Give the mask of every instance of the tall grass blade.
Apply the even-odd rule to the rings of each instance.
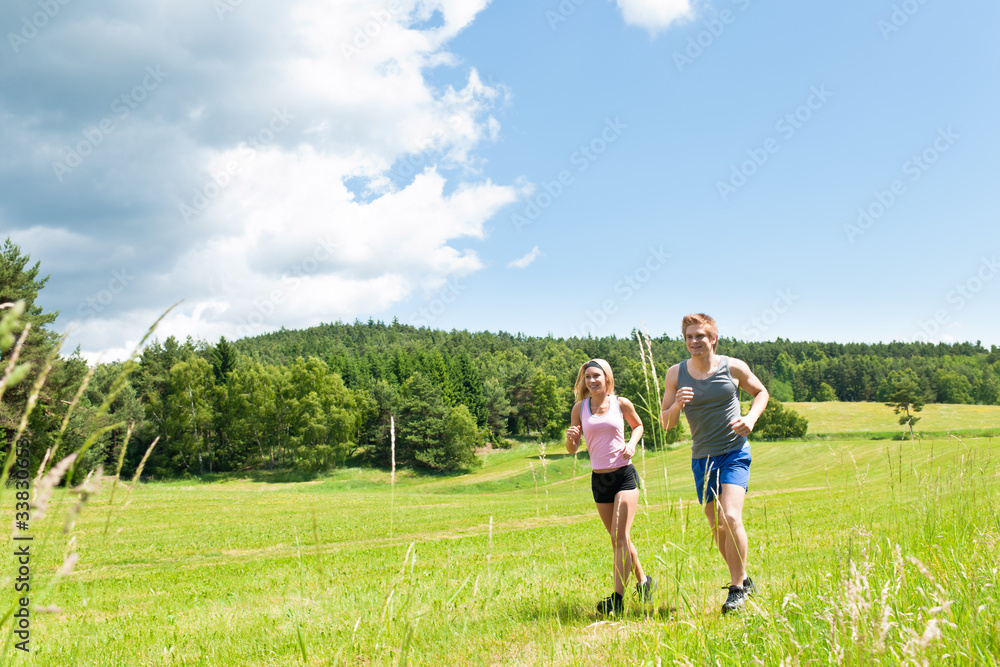
[[[28,336],[31,326],[29,322],[24,327],[14,347],[3,376],[0,380],[0,398],[1,400],[8,385],[16,384],[30,368],[30,364],[24,364],[18,368],[17,362],[24,344]]]

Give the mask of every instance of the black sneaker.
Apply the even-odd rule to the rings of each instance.
[[[729,592],[726,600],[722,607],[722,613],[725,614],[731,611],[741,608],[744,604],[747,594],[743,587],[734,585],[724,586]]]
[[[624,607],[623,598],[621,594],[617,593],[613,593],[612,595],[598,603],[596,608],[598,613],[604,615],[609,615],[621,613]]]
[[[747,597],[754,596],[757,592],[754,584],[751,578],[748,576],[743,582],[743,588],[745,592]]]
[[[642,584],[637,582],[636,589],[640,600],[645,601],[650,601],[652,597],[652,592],[656,586],[656,581],[652,576],[647,575],[645,580]]]

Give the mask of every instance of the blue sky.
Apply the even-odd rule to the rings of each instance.
[[[994,3],[888,2],[795,3],[663,0],[570,0],[535,3],[491,3],[479,0],[258,4],[232,1],[50,3],[16,1],[0,10],[7,33],[0,72],[1,228],[53,276],[41,300],[87,355],[121,356],[169,304],[186,299],[162,324],[160,333],[216,340],[333,321],[375,318],[448,329],[519,331],[536,335],[627,335],[636,326],[675,336],[684,313],[709,312],[725,334],[750,341],[783,338],[830,341],[963,340],[1000,344],[996,167],[1000,6]]]

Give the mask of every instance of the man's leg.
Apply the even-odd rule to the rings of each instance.
[[[724,560],[727,558],[728,549],[727,548],[727,531],[719,529],[720,523],[718,505],[717,500],[713,499],[704,505],[703,510],[708,520],[714,542],[717,546]]]
[[[706,473],[702,483],[702,494],[706,501],[703,510],[709,523],[713,538],[724,560],[728,563],[729,541],[728,530],[723,530],[724,522],[721,518],[720,502],[717,497],[721,494],[720,481],[720,471],[717,467],[719,462],[709,458]]]
[[[746,565],[748,550],[748,541],[742,519],[742,514],[746,492],[743,487],[735,484],[722,484],[720,495],[715,503],[718,508],[718,516],[716,517],[719,547],[729,568],[731,580],[731,585],[742,586],[746,576]]]

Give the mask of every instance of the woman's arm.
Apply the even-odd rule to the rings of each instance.
[[[626,456],[631,459],[635,453],[637,445],[643,434],[644,428],[642,422],[635,409],[633,404],[627,399],[622,397],[618,397],[619,406],[624,418],[629,424],[632,430],[630,438],[626,444],[625,451]]]
[[[580,445],[582,429],[581,414],[582,402],[577,402],[574,406],[571,412],[571,425],[566,432],[566,440],[565,445],[568,452],[572,454],[576,453]]]

